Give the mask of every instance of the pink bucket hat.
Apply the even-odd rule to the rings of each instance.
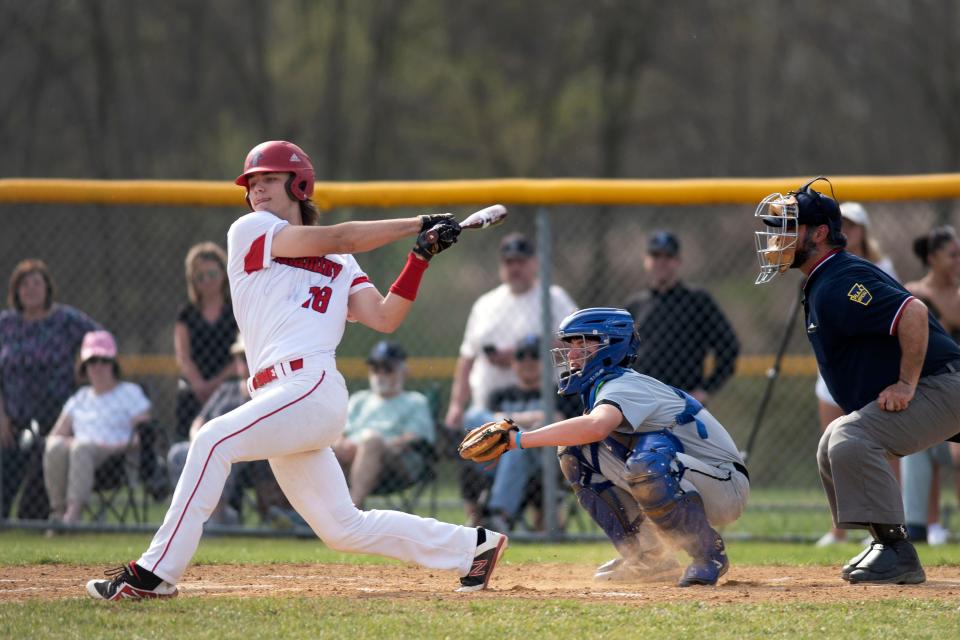
[[[85,362],[91,358],[98,357],[110,359],[116,359],[117,353],[117,346],[114,338],[110,332],[102,330],[87,332],[83,339],[81,348],[80,357],[81,362]]]

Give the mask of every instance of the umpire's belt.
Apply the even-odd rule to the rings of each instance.
[[[934,376],[943,374],[960,372],[960,359],[958,359],[947,363],[939,368],[928,375]]]
[[[267,367],[259,371],[248,380],[248,386],[252,392],[282,377],[286,377],[303,368],[303,357],[286,362],[282,362],[272,366]]]

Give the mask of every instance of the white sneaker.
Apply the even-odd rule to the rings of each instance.
[[[680,564],[672,554],[668,553],[654,558],[648,557],[643,557],[627,560],[621,557],[615,558],[601,565],[597,570],[594,576],[594,581],[609,582],[650,582],[673,581],[679,575]]]
[[[846,542],[846,540],[837,537],[835,533],[831,530],[826,533],[817,540],[814,547],[824,547],[831,546],[835,544],[842,543]]]
[[[509,533],[512,529],[507,519],[502,514],[495,514],[490,516],[489,521],[489,528],[497,532]]]
[[[950,534],[948,530],[943,527],[940,523],[933,523],[928,525],[927,532],[927,541],[930,546],[937,546],[945,544],[949,541]]]

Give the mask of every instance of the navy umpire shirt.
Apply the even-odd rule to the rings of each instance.
[[[806,331],[822,375],[831,394],[846,414],[855,411],[876,400],[882,390],[899,380],[901,355],[897,327],[907,302],[915,298],[902,285],[871,263],[845,251],[837,250],[826,255],[813,269],[804,284],[804,300]],[[947,364],[960,359],[960,347],[952,340],[932,314],[928,314],[929,336],[921,377],[941,372]]]

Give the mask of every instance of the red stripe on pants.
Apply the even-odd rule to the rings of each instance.
[[[154,564],[150,571],[154,571],[164,558],[170,547],[181,525],[186,512],[198,489],[207,468],[210,460],[217,446],[229,439],[242,433],[251,428],[263,420],[274,415],[306,398],[316,390],[322,383],[325,377],[325,370],[317,384],[302,396],[257,419],[253,422],[239,430],[222,438],[214,444],[204,464],[195,486],[183,508],[179,519],[176,526],[164,548],[164,550],[160,557]]]

